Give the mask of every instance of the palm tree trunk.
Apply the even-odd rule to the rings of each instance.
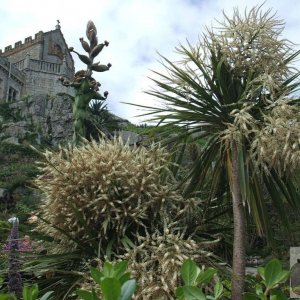
[[[232,176],[231,189],[233,205],[234,232],[233,253],[232,281],[232,300],[242,300],[242,293],[244,292],[245,278],[246,256],[246,251],[245,247],[246,241],[246,226],[245,217],[241,193],[239,177],[239,167],[238,150],[237,145],[235,142],[232,147]]]

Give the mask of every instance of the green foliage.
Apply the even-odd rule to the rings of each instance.
[[[205,284],[206,285],[211,282],[217,272],[215,269],[211,268],[206,269],[201,269],[197,266],[195,262],[189,259],[185,260],[181,268],[181,277],[183,281],[184,285],[177,288],[176,291],[176,295],[177,299],[182,300],[201,300],[212,299],[216,300],[221,298],[223,294],[223,286],[221,282],[217,281],[214,286],[214,295],[207,296],[203,293],[202,288]]]
[[[131,123],[124,127],[124,130],[134,132],[138,134],[144,135],[148,135],[154,133],[155,133],[156,126],[148,125],[147,124],[135,125]]]
[[[26,182],[28,182],[39,173],[38,170],[37,166],[32,163],[30,163],[26,161],[15,161],[13,162],[4,164],[0,172],[0,181],[5,182],[5,184],[2,184],[1,187],[5,188],[12,192],[14,190],[18,187],[20,186],[24,186]]]
[[[136,279],[130,279],[130,273],[126,272],[127,266],[127,261],[123,261],[113,264],[105,261],[104,266],[102,272],[95,268],[91,268],[91,275],[93,279],[99,286],[98,292],[100,291],[103,297],[102,300],[130,300],[135,291],[136,287]],[[97,296],[97,292],[93,289],[93,291],[79,290],[74,293],[81,298],[79,299],[90,300],[96,300],[101,299]]]
[[[38,286],[39,285],[35,284],[31,286],[24,286],[22,290],[22,299],[25,300],[48,300],[53,292],[51,291],[46,293],[40,298],[38,298],[39,290]],[[16,296],[15,295],[5,294],[0,294],[0,300],[17,300]]]
[[[21,113],[21,111],[20,110],[14,111],[10,108],[10,103],[8,102],[2,102],[4,103],[0,103],[0,115],[5,123],[5,121],[12,121],[16,122],[22,120]]]
[[[28,145],[16,145],[2,142],[0,145],[0,187],[8,189],[11,193],[13,191],[18,187],[22,187],[28,183],[34,177],[39,173],[35,161],[40,155]]]
[[[6,240],[10,231],[11,227],[10,223],[6,221],[0,221],[0,242],[2,242]]]
[[[282,300],[286,300],[288,299],[284,294],[280,288],[280,284],[286,282],[289,277],[290,272],[282,269],[282,266],[279,260],[273,259],[264,267],[259,267],[258,272],[261,278],[261,283],[257,284],[255,292],[249,293],[251,292],[244,293],[243,298],[245,300],[265,300],[269,299]]]
[[[55,297],[62,298],[71,293],[76,286],[85,283],[83,274],[88,267],[85,261],[93,260],[96,256],[102,263],[106,255],[112,260],[118,259],[128,260],[130,268],[135,277],[145,276],[144,284],[159,287],[155,289],[142,289],[151,297],[151,293],[160,292],[166,295],[174,295],[181,263],[187,256],[207,262],[215,259],[207,249],[219,241],[214,236],[208,241],[206,236],[197,242],[191,237],[193,230],[187,232],[187,219],[198,210],[198,199],[187,200],[174,190],[175,179],[165,176],[169,174],[168,164],[169,154],[159,146],[139,147],[131,147],[116,139],[112,140],[103,139],[98,143],[93,141],[79,147],[61,148],[60,152],[46,152],[40,175],[34,182],[44,192],[45,200],[38,213],[39,220],[36,228],[39,233],[52,239],[44,258],[38,258],[31,262],[31,268],[42,274],[53,269],[56,277],[41,277],[43,284],[38,280],[38,286],[55,285],[59,295],[55,292]],[[70,290],[62,280],[72,282]],[[71,253],[76,253],[76,258],[69,260]],[[167,283],[168,289],[162,286],[163,278]],[[147,265],[147,272],[138,273]],[[159,273],[156,266],[161,266]],[[25,267],[30,270],[29,263]],[[67,271],[68,277],[63,276]],[[41,259],[44,263],[38,263]]]
[[[32,148],[28,145],[17,145],[8,143],[0,142],[0,153],[5,154],[23,155],[27,157],[38,158],[39,156],[38,152]]]
[[[91,102],[88,110],[89,112],[89,117],[85,121],[86,130],[86,134],[88,139],[93,139],[98,140],[101,131],[105,136],[110,137],[114,135],[114,132],[120,130],[121,128],[118,121],[116,119],[108,110],[107,105],[102,101],[95,101],[95,100]]]

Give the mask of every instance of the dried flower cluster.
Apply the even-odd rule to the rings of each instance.
[[[224,14],[224,21],[219,24],[218,31],[208,30],[208,36],[210,47],[219,50],[237,76],[242,77],[247,76],[251,73],[254,78],[261,77],[261,81],[266,81],[267,78],[271,79],[269,85],[276,85],[276,82],[282,82],[289,72],[289,69],[284,61],[291,53],[291,43],[285,39],[281,39],[280,35],[284,27],[284,22],[276,18],[274,14],[271,14],[271,11],[263,12],[256,6],[242,16],[236,8],[231,18]]]
[[[252,155],[255,156],[259,164],[270,168],[275,167],[279,172],[288,170],[292,172],[300,168],[300,120],[299,107],[293,105],[288,99],[284,98],[279,100],[272,106],[270,114],[265,116],[265,125],[261,131],[257,132],[254,142],[252,144]]]
[[[230,112],[230,116],[233,118],[233,122],[226,124],[227,128],[220,133],[220,137],[226,149],[231,148],[233,142],[240,142],[244,136],[248,140],[251,134],[256,132],[258,127],[258,123],[251,114],[251,110],[254,104],[248,103],[244,103],[242,109],[235,109]]]
[[[102,139],[99,144],[94,141],[85,143],[83,147],[61,149],[60,152],[45,152],[46,163],[42,165],[42,175],[37,178],[35,184],[45,193],[45,199],[40,211],[40,216],[47,222],[39,222],[38,229],[60,242],[57,251],[64,251],[74,249],[78,246],[54,227],[59,228],[83,244],[95,241],[107,241],[112,237],[120,238],[129,233],[135,233],[141,228],[146,228],[160,219],[159,215],[166,211],[170,214],[175,213],[182,208],[183,199],[173,191],[171,185],[162,182],[161,172],[167,169],[167,155],[160,147],[151,146],[147,149],[143,147],[133,148],[123,144],[120,140],[115,139],[111,141]]]
[[[190,258],[195,260],[196,262],[209,264],[210,258],[212,254],[209,250],[217,241],[198,243],[190,238],[186,238],[184,233],[181,228],[176,228],[176,223],[169,223],[164,226],[163,233],[157,230],[152,234],[147,233],[145,236],[137,236],[138,241],[138,245],[119,258],[128,260],[128,266],[133,277],[138,278],[138,288],[134,299],[175,299],[175,290],[180,284],[180,269],[184,260]]]

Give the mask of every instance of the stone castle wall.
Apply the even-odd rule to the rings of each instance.
[[[39,72],[30,70],[26,70],[26,77],[25,86],[23,92],[24,96],[28,95],[31,96],[38,95],[42,95],[46,96],[47,95],[54,96],[59,93],[65,93],[74,96],[74,89],[63,86],[58,80],[59,76],[57,74],[53,74],[40,71]]]
[[[18,100],[25,96],[42,95],[50,95],[54,96],[58,93],[68,93],[73,96],[74,94],[73,89],[64,87],[57,79],[62,76],[70,80],[74,77],[74,62],[65,41],[59,25],[57,25],[55,30],[44,33],[41,31],[36,34],[34,38],[30,36],[25,39],[24,44],[20,41],[15,43],[14,47],[10,46],[5,47],[4,52],[0,51],[0,101],[6,101],[10,98],[6,96],[9,88],[13,88],[16,92],[17,97],[13,100]],[[19,80],[13,80],[14,72],[8,73],[7,68],[11,68],[11,71],[19,70]],[[12,67],[8,66],[11,62]]]
[[[0,140],[11,138],[15,142],[21,142],[31,136],[38,139],[41,138],[53,144],[57,144],[71,139],[72,133],[72,110],[71,99],[74,94],[74,89],[63,86],[57,79],[62,76],[70,80],[73,78],[75,70],[73,60],[60,28],[59,23],[54,30],[45,33],[41,31],[36,34],[34,38],[28,36],[24,42],[20,41],[15,43],[14,47],[10,46],[5,47],[4,52],[0,51],[0,102],[9,102],[9,108],[18,118],[4,124],[0,118],[2,129],[0,133]],[[8,91],[13,93],[14,97],[8,97]]]

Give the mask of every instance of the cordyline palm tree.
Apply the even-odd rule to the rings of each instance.
[[[205,143],[188,177],[186,193],[200,189],[207,180],[206,176],[210,175],[210,198],[214,198],[220,185],[227,185],[232,197],[234,229],[232,284],[232,299],[237,300],[241,299],[244,288],[245,270],[246,217],[248,210],[253,217],[260,233],[268,234],[270,230],[264,196],[267,191],[268,196],[284,218],[283,206],[286,201],[295,208],[299,208],[299,196],[292,180],[291,173],[299,168],[300,163],[299,116],[299,99],[291,99],[300,84],[296,80],[300,73],[290,67],[290,63],[297,57],[300,52],[294,52],[291,42],[279,38],[285,24],[269,12],[261,13],[261,7],[254,7],[243,16],[235,9],[231,19],[224,14],[224,21],[219,24],[218,31],[208,29],[197,46],[180,46],[176,49],[183,58],[180,62],[174,63],[162,56],[162,62],[167,72],[163,73],[154,72],[157,79],[153,79],[157,87],[147,93],[162,100],[163,106],[157,107],[140,106],[150,111],[144,115],[152,115],[151,120],[158,120],[160,125],[166,128],[182,127],[183,134],[177,134],[173,140],[181,143],[187,140],[187,136],[194,140],[203,139]],[[292,116],[286,113],[284,118],[280,118],[280,110],[293,112]],[[224,182],[224,167],[227,172],[226,177],[228,181]],[[288,136],[278,135],[279,130]],[[273,148],[266,149],[270,142]]]

